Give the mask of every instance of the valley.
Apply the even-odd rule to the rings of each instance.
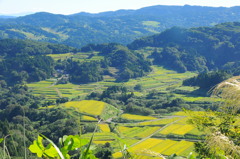
[[[163,159],[186,158],[190,159],[203,158],[240,158],[240,131],[239,104],[240,94],[239,90],[240,82],[240,36],[239,7],[221,8],[190,6],[156,6],[148,7],[137,10],[123,10],[96,14],[84,13],[69,15],[59,15],[43,12],[16,18],[0,18],[0,158],[7,159],[43,158],[66,159],[74,158],[85,159],[135,158],[139,159],[158,158]]]

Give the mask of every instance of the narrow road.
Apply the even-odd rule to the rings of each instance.
[[[175,115],[173,116],[165,116],[161,118],[157,119],[149,120],[138,122],[137,123],[151,122],[152,122],[164,119],[170,119],[175,117],[179,117],[182,118],[187,116],[179,116]],[[135,124],[132,122],[128,123],[120,123],[124,125],[131,124]]]
[[[171,125],[184,118],[185,117],[180,117],[179,119],[172,122],[168,124],[167,124],[161,128],[155,131],[155,132],[148,136],[144,138],[130,146],[131,147],[132,147],[150,138],[154,135],[158,133],[162,130],[170,125]]]
[[[62,98],[62,95],[59,89],[57,88],[55,88],[55,90],[60,98]]]

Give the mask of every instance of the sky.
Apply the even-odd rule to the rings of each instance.
[[[187,5],[210,6],[217,7],[222,6],[227,7],[236,6],[240,6],[240,0],[0,0],[0,15],[12,15],[33,13],[38,12],[43,12],[41,11],[48,12],[58,14],[62,14],[67,15],[82,12],[97,13],[107,11],[113,11],[121,9],[137,9],[149,6],[158,5]]]

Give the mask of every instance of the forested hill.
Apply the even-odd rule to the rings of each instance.
[[[29,40],[13,39],[3,39],[1,40],[0,41],[0,56],[15,56],[18,54],[36,55],[51,54],[57,54],[71,52],[75,52],[78,50],[75,48],[71,47],[61,44],[55,44],[43,42],[38,42]]]
[[[80,13],[66,16],[47,13],[42,12],[22,17],[5,19],[0,18],[0,39],[8,38],[29,39],[40,41],[45,41],[50,42],[61,43],[80,48],[85,45],[91,43],[100,43],[115,42],[123,44],[127,44],[140,37],[155,34],[174,26],[187,27],[185,28],[204,26],[212,26],[219,23],[226,22],[240,21],[240,7],[225,8],[223,7],[217,8],[211,7],[189,6],[153,6],[135,10],[121,10],[113,12],[105,12],[97,14],[84,13]]]
[[[174,27],[163,32],[152,36],[146,37],[136,40],[128,46],[131,49],[135,49],[135,50],[146,47],[156,47],[154,52],[150,55],[154,59],[153,63],[161,65],[176,70],[180,72],[191,71],[197,71],[201,72],[209,70],[220,69],[226,69],[230,70],[233,74],[238,75],[239,73],[238,69],[240,65],[240,22],[234,22],[232,23],[225,23],[217,25],[213,27],[201,27],[197,28],[185,29],[177,27]]]

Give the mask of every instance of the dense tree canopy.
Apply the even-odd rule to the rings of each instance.
[[[233,23],[225,23],[217,25],[213,27],[203,27],[187,29],[176,27],[174,27],[163,32],[152,36],[142,38],[134,41],[133,43],[129,44],[129,49],[138,49],[149,46],[158,48],[162,48],[162,51],[154,51],[151,56],[154,60],[154,63],[160,65],[179,71],[179,72],[192,71],[205,72],[203,71],[218,69],[229,69],[234,73],[239,73],[234,66],[238,66],[240,59],[239,44],[240,24],[238,21]]]

